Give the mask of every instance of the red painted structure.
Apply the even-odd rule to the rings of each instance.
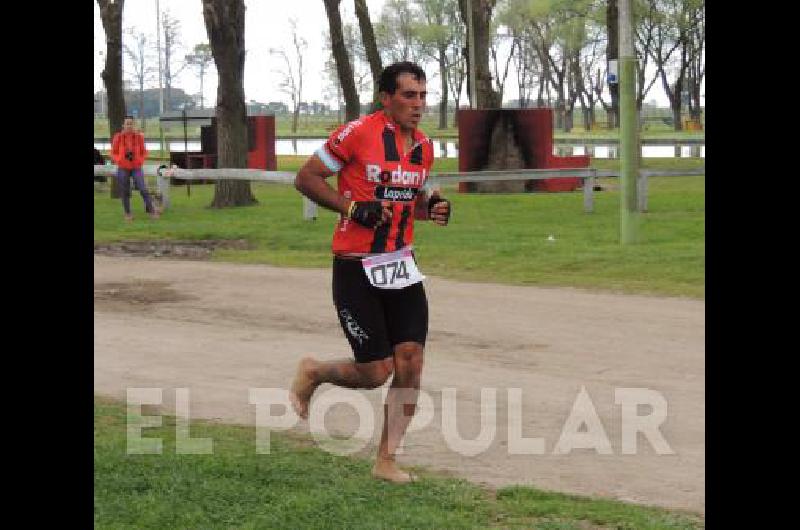
[[[488,151],[493,129],[500,119],[510,122],[513,126],[514,136],[524,161],[524,169],[584,168],[589,166],[590,157],[585,155],[575,156],[557,156],[553,154],[553,118],[552,109],[546,108],[531,109],[458,109],[459,149],[459,171],[479,171],[485,169],[489,156]],[[563,177],[559,178],[526,181],[525,191],[573,191],[582,185],[582,179],[578,177]],[[474,183],[461,182],[458,187],[460,192],[475,191]]]
[[[248,150],[247,159],[247,168],[277,171],[277,161],[275,145],[275,116],[270,116],[259,115],[247,117]],[[216,118],[211,118],[211,125],[201,126],[201,152],[189,152],[185,155],[181,152],[171,153],[171,163],[175,163],[180,167],[190,169],[217,168],[217,125]]]
[[[277,162],[275,144],[275,116],[268,116],[260,115],[248,117],[248,142],[249,146],[248,155],[248,168],[272,171],[277,170]]]

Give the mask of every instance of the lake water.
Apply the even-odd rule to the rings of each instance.
[[[679,144],[670,145],[643,145],[641,156],[647,158],[705,157],[705,144],[683,145]],[[561,156],[588,155],[594,158],[619,158],[619,152],[618,145],[578,145],[554,144],[553,154]],[[325,139],[280,139],[275,142],[278,155],[310,155],[323,143]],[[434,155],[438,158],[458,158],[458,150],[455,141],[434,141]],[[184,152],[184,141],[169,141],[169,151]],[[189,141],[187,145],[188,151],[200,152],[201,147],[199,141]],[[159,142],[146,141],[146,148],[152,152],[160,148]],[[109,150],[111,145],[107,142],[95,142],[94,147],[100,150]]]

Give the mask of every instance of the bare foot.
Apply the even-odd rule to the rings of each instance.
[[[132,222],[133,220],[133,216],[130,214],[125,214],[124,218],[126,222]]]
[[[290,388],[289,397],[292,405],[296,413],[303,419],[308,419],[308,407],[310,399],[317,385],[310,375],[310,371],[314,368],[315,362],[312,358],[307,357],[302,359],[298,365],[296,374]]]
[[[395,483],[409,483],[414,481],[415,477],[409,473],[398,468],[394,460],[385,459],[378,457],[372,471],[372,476],[377,479],[386,480]]]

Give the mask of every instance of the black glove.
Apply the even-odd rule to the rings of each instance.
[[[359,224],[368,228],[374,228],[378,222],[382,219],[382,213],[383,209],[380,201],[352,201],[348,213],[347,217]]]
[[[452,204],[447,200],[437,195],[429,197],[428,204],[428,217],[431,218],[431,214],[434,206],[440,202],[444,202],[448,203],[448,207],[446,216],[445,220],[445,224],[449,223],[449,219],[452,211]]]

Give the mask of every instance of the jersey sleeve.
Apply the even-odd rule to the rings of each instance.
[[[336,129],[319,149],[315,153],[331,171],[337,172],[346,164],[351,160],[356,149],[362,123],[362,120],[355,120],[347,123]]]

